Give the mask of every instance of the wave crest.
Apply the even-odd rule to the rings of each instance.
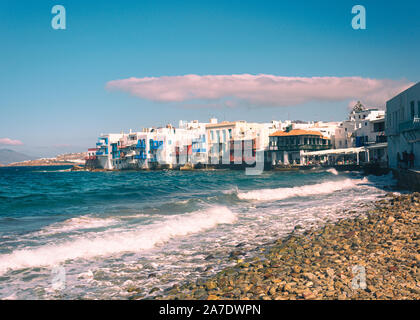
[[[349,179],[344,180],[324,182],[324,183],[310,185],[306,185],[298,187],[286,188],[264,189],[245,192],[239,192],[238,195],[239,199],[252,200],[266,201],[273,200],[280,200],[295,197],[301,197],[322,194],[328,194],[337,191],[345,189],[350,189],[355,187],[360,181]]]
[[[169,217],[163,221],[128,231],[111,233],[107,232],[103,232],[98,236],[87,238],[80,238],[73,241],[69,241],[61,243],[46,245],[33,249],[24,249],[16,250],[9,254],[0,255],[0,275],[10,269],[18,269],[39,266],[50,266],[59,264],[67,260],[116,254],[124,252],[138,252],[143,250],[150,249],[157,245],[168,241],[172,238],[178,236],[184,236],[213,228],[220,224],[230,224],[235,222],[237,218],[237,214],[225,207],[218,206],[190,213]]]

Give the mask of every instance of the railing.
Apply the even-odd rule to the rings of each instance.
[[[414,120],[407,121],[399,124],[399,131],[407,131],[416,130],[420,129],[420,118],[417,116],[416,116],[412,119]]]
[[[206,153],[206,149],[204,148],[196,148],[198,149],[193,148],[192,151],[194,153]]]
[[[376,143],[383,143],[387,142],[387,136],[383,135],[385,136],[377,136],[376,139]]]
[[[269,149],[273,151],[295,151],[306,150],[310,151],[317,150],[324,150],[331,149],[332,145],[331,144],[323,145],[314,145],[301,144],[297,145],[287,145],[273,146],[269,146]]]

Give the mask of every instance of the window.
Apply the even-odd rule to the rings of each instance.
[[[210,132],[211,136],[211,140],[214,140],[214,132],[212,129]]]

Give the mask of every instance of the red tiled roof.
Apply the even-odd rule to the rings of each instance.
[[[284,131],[278,131],[270,135],[271,137],[278,136],[299,136],[308,135],[315,136],[319,136],[324,139],[328,139],[328,138],[323,136],[322,133],[318,132],[319,131],[314,131],[298,129],[294,129],[288,132]]]

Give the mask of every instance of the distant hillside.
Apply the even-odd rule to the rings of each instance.
[[[0,164],[4,164],[2,165],[9,164],[15,162],[30,160],[34,159],[35,158],[9,149],[0,149]]]

